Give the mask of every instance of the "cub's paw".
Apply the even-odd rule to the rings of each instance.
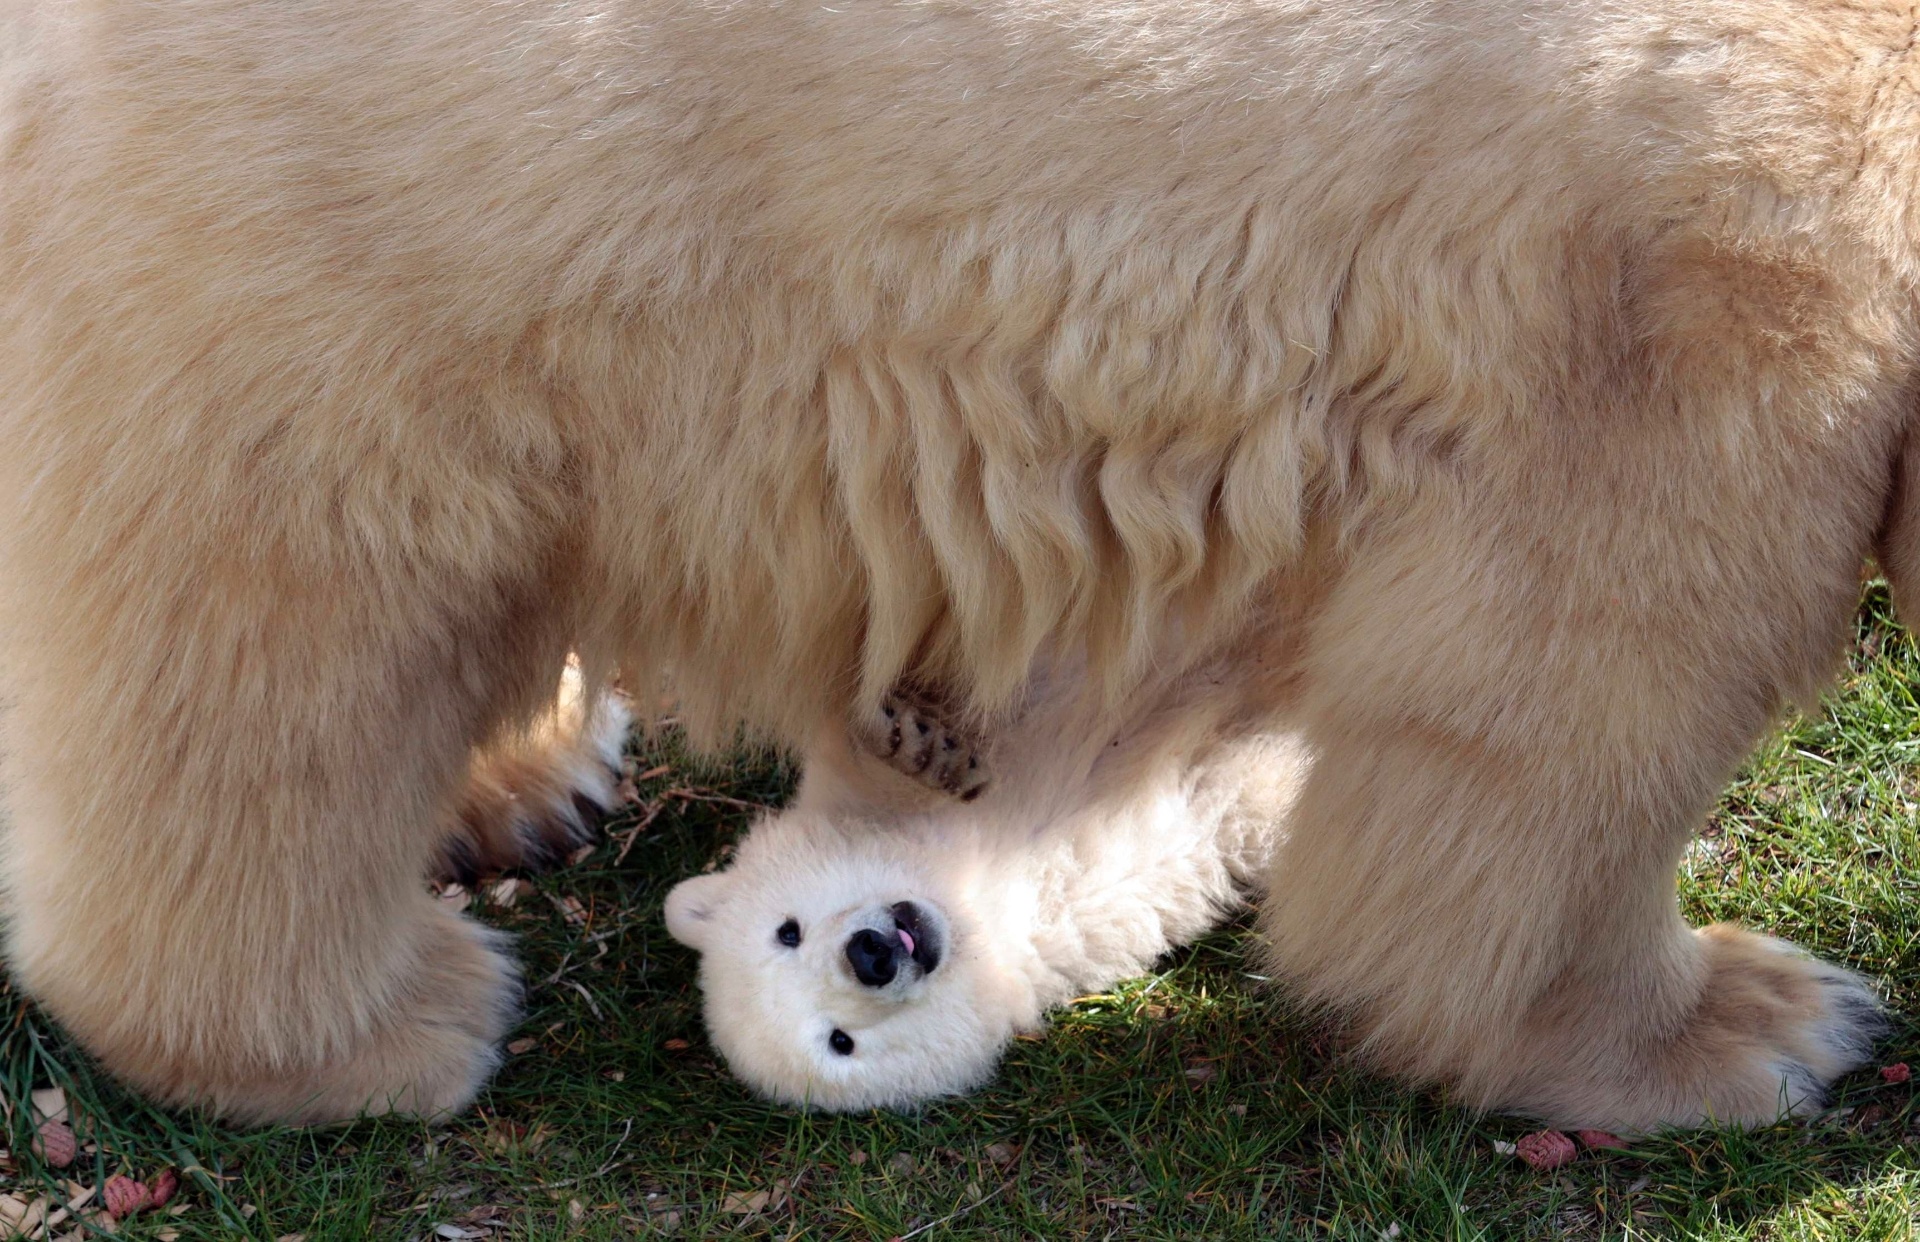
[[[969,736],[947,726],[937,705],[897,690],[886,693],[877,709],[856,733],[867,751],[897,771],[933,789],[970,802],[988,787],[989,777],[981,750]]]
[[[476,752],[455,809],[455,825],[442,850],[438,879],[470,884],[487,875],[506,870],[542,870],[558,866],[593,839],[604,816],[618,805],[618,777],[623,746],[634,721],[631,703],[624,694],[611,689],[589,706],[582,697],[573,670],[553,710],[528,729],[511,734]]]

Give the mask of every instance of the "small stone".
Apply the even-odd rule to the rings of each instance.
[[[50,1119],[41,1123],[32,1144],[32,1151],[50,1166],[64,1170],[72,1164],[77,1153],[77,1144],[72,1129],[63,1121]]]
[[[850,1152],[848,1157],[849,1163],[856,1167],[864,1166],[869,1160],[869,1154],[861,1149],[855,1148]]]
[[[1883,1066],[1879,1072],[1883,1082],[1890,1084],[1900,1084],[1909,1081],[1911,1074],[1910,1068],[1905,1062]]]
[[[893,1174],[904,1177],[913,1175],[916,1171],[917,1166],[915,1160],[908,1152],[897,1152],[887,1160],[887,1168]]]
[[[143,1183],[123,1175],[117,1175],[108,1179],[101,1190],[102,1205],[108,1213],[117,1219],[124,1219],[152,1205],[151,1190]]]
[[[993,1143],[984,1148],[984,1155],[995,1167],[1003,1168],[1013,1163],[1017,1157],[1020,1149],[1017,1145],[1009,1143]]]
[[[1516,1156],[1536,1170],[1549,1170],[1561,1167],[1577,1157],[1577,1149],[1572,1139],[1564,1133],[1556,1130],[1546,1130],[1525,1135],[1515,1143]]]

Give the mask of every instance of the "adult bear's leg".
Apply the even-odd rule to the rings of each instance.
[[[1417,1080],[1448,1083],[1467,1104],[1533,1114],[1556,1124],[1640,1130],[1664,1123],[1759,1123],[1816,1106],[1829,1080],[1864,1063],[1881,1022],[1875,997],[1857,977],[1730,925],[1690,930],[1677,911],[1673,873],[1688,840],[1737,763],[1781,703],[1818,687],[1840,646],[1874,512],[1870,456],[1720,440],[1677,426],[1651,430],[1631,460],[1608,460],[1619,445],[1517,445],[1505,469],[1477,469],[1466,454],[1431,480],[1407,511],[1357,540],[1353,564],[1314,623],[1305,668],[1305,713],[1317,760],[1275,868],[1264,920],[1280,970],[1312,999],[1349,1012],[1374,1063]]]
[[[352,434],[405,427],[406,409],[381,422],[296,414],[282,426],[326,438],[302,445],[291,431],[253,443],[214,438],[178,451],[102,435],[77,412],[39,442],[32,483],[5,504],[6,791],[13,823],[6,853],[13,965],[22,983],[117,1074],[167,1102],[202,1105],[241,1121],[317,1121],[390,1108],[435,1115],[465,1105],[496,1063],[495,1044],[515,1015],[520,985],[497,936],[432,899],[425,890],[473,744],[548,696],[568,647],[556,600],[555,504],[530,505],[539,479],[424,446],[416,456]]]

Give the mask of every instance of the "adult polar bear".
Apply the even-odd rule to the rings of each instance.
[[[1037,652],[1086,648],[1117,703],[1168,638],[1196,658],[1275,609],[1295,617],[1295,711],[1317,756],[1273,877],[1264,931],[1299,995],[1345,1009],[1381,1065],[1473,1101],[1596,1126],[1765,1118],[1857,1060],[1872,1011],[1845,977],[1739,931],[1689,932],[1676,913],[1671,876],[1690,828],[1780,702],[1813,693],[1828,673],[1877,531],[1898,592],[1912,592],[1920,532],[1895,483],[1915,396],[1920,157],[1907,6],[1750,0],[1223,0],[700,3],[696,0],[358,0],[275,6],[242,0],[8,0],[0,26],[0,615],[9,715],[11,950],[20,979],[115,1070],[156,1095],[254,1119],[459,1107],[485,1075],[515,982],[497,944],[419,890],[472,747],[534,711],[571,645],[594,670],[667,668],[706,736],[742,720],[797,742],[840,723],[904,675],[988,712],[1013,696]]]

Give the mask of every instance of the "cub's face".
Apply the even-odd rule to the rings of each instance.
[[[911,1107],[927,1099],[970,1090],[990,1077],[1015,1024],[1009,985],[992,963],[991,946],[971,923],[949,875],[933,876],[882,837],[844,834],[822,819],[787,813],[758,825],[727,871],[685,881],[670,894],[666,909],[669,932],[699,952],[709,1036],[738,1076],[765,1095],[789,1104],[833,1111]]]

